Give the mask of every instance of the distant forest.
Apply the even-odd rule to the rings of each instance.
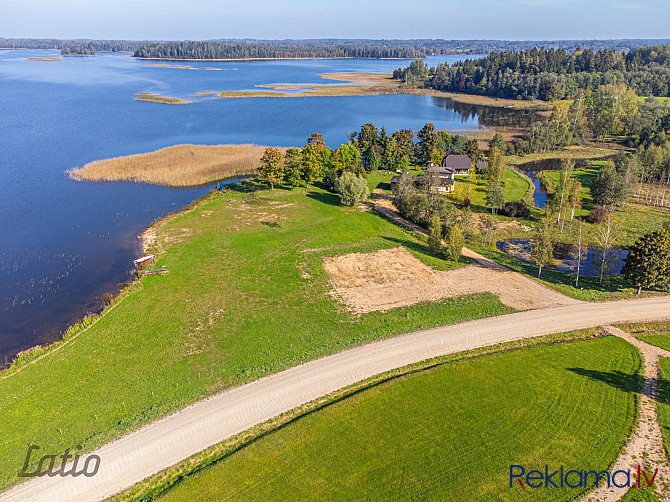
[[[394,71],[394,78],[404,80],[408,85],[439,90],[514,99],[538,99],[550,101],[575,96],[579,90],[594,89],[607,84],[625,84],[632,88],[641,96],[670,96],[670,46],[663,45],[638,48],[628,52],[606,49],[596,51],[579,48],[572,52],[561,49],[542,49],[534,48],[530,50],[494,52],[482,59],[469,59],[449,65],[441,64],[436,68],[430,68],[421,60],[414,61],[409,67]]]
[[[148,43],[134,51],[134,57],[151,58],[184,59],[221,59],[288,58],[399,58],[408,59],[425,57],[425,50],[405,46],[390,46],[379,43],[371,43],[331,44],[320,41],[312,42],[231,42],[227,43],[213,42],[185,42]]]
[[[450,54],[466,54],[471,55],[505,51],[521,51],[539,47],[550,49],[563,49],[571,52],[578,48],[600,51],[608,49],[626,53],[642,46],[670,44],[670,40],[643,40],[639,39],[607,40],[520,41],[419,39],[401,40],[343,39],[269,40],[243,39],[219,39],[203,42],[104,40],[82,39],[73,40],[53,39],[30,39],[0,38],[0,48],[56,49],[60,50],[70,47],[80,47],[93,52],[136,52],[144,57],[154,57],[191,58],[195,59],[208,58],[220,59],[258,57],[387,57],[420,58],[431,55]]]

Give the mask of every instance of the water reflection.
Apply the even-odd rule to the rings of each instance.
[[[554,247],[554,262],[551,267],[560,272],[569,273],[575,273],[577,268],[577,246],[564,243],[557,243]],[[531,249],[531,239],[510,239],[497,242],[496,246],[498,250],[516,257],[528,263],[533,263],[530,257]],[[599,275],[603,257],[602,249],[594,246],[587,246],[586,251],[580,262],[580,275],[595,276]],[[604,258],[606,275],[619,275],[624,264],[624,260],[629,251],[620,249],[606,250]]]

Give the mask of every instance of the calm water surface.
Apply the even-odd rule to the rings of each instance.
[[[0,365],[22,349],[52,341],[74,320],[99,309],[106,294],[115,292],[115,285],[130,279],[133,259],[140,253],[138,234],[154,220],[208,192],[212,188],[174,189],[129,183],[91,183],[71,181],[65,171],[97,159],[149,151],[180,143],[212,144],[248,142],[286,146],[302,145],[311,132],[320,131],[332,147],[346,141],[347,133],[370,121],[391,131],[403,128],[419,129],[425,122],[434,122],[439,129],[468,130],[480,128],[480,115],[488,126],[499,120],[509,120],[513,114],[454,104],[451,100],[405,95],[335,98],[255,99],[216,99],[193,96],[198,91],[245,90],[264,83],[339,83],[319,78],[318,72],[390,72],[410,61],[358,60],[330,60],[212,63],[184,63],[196,69],[158,68],[120,54],[65,58],[61,62],[27,61],[29,57],[51,56],[52,51],[0,51]],[[137,91],[198,100],[192,105],[174,106],[134,101]],[[429,57],[430,66],[460,57]]]

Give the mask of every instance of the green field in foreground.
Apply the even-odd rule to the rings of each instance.
[[[664,322],[646,323],[633,323],[620,325],[621,329],[635,337],[645,342],[666,350],[670,350],[670,321],[662,321]]]
[[[577,342],[535,346],[447,363],[433,369],[380,384],[307,415],[231,454],[220,462],[183,481],[161,499],[167,501],[211,500],[465,500],[472,501],[515,500],[571,501],[585,491],[578,489],[526,489],[509,487],[509,464],[525,465],[528,469],[563,465],[581,469],[607,469],[617,457],[635,421],[640,359],[635,349],[619,338],[608,337]]]
[[[661,357],[659,361],[660,374],[659,389],[659,398],[657,404],[657,411],[658,419],[664,438],[666,455],[670,450],[670,358],[665,358]]]
[[[312,187],[302,190],[247,193],[231,190],[203,203],[191,212],[179,214],[161,227],[158,247],[166,250],[152,266],[165,266],[170,272],[165,276],[145,276],[119,303],[90,328],[31,364],[0,373],[0,489],[16,482],[29,444],[39,445],[42,451],[55,454],[80,444],[88,450],[210,394],[313,359],[370,341],[425,328],[511,312],[491,295],[477,295],[358,316],[350,313],[330,295],[331,285],[322,266],[322,257],[403,245],[428,264],[445,267],[445,262],[427,253],[425,246],[373,212],[339,206],[337,197]]]

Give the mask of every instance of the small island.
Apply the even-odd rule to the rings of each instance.
[[[61,56],[94,56],[95,52],[91,48],[83,46],[63,46],[61,49]]]
[[[140,92],[136,94],[135,101],[142,101],[153,102],[163,104],[177,105],[188,104],[192,103],[192,101],[186,100],[184,99],[165,96],[161,96],[157,94],[148,92]]]

